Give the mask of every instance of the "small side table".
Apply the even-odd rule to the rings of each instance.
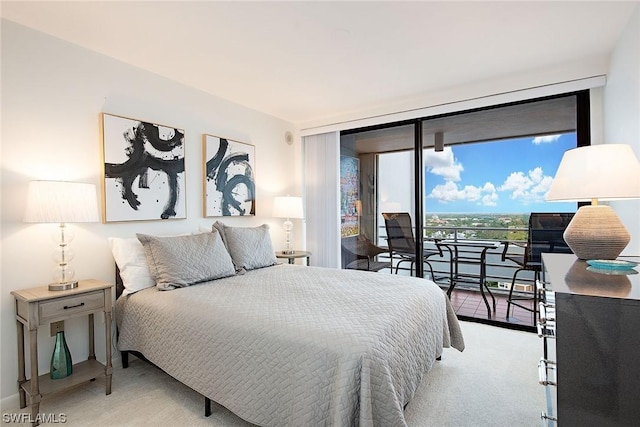
[[[297,250],[292,253],[285,253],[282,251],[276,251],[276,258],[284,259],[288,259],[288,264],[294,264],[296,258],[306,258],[306,265],[309,266],[311,252],[305,251],[297,251]]]
[[[18,346],[18,384],[21,409],[27,407],[27,395],[31,410],[31,417],[34,426],[39,424],[37,416],[41,400],[45,395],[60,391],[103,375],[106,377],[106,395],[111,394],[112,372],[111,347],[112,296],[113,284],[96,280],[81,280],[77,288],[61,291],[49,291],[47,286],[21,290],[10,292],[15,298]],[[58,322],[81,315],[88,315],[88,331],[89,351],[88,360],[73,364],[73,373],[65,378],[52,380],[48,374],[38,375],[38,358],[37,335],[38,327],[51,323]],[[106,366],[96,360],[94,341],[94,316],[95,312],[104,312],[105,318]],[[25,329],[29,334],[31,379],[26,379],[25,370]]]

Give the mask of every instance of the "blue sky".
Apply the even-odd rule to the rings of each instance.
[[[540,211],[572,212],[576,210],[576,203],[545,202],[544,198],[550,186],[564,152],[577,146],[575,133],[532,138],[531,137],[501,141],[470,144],[446,147],[444,152],[437,153],[431,150],[424,151],[426,213],[448,213],[457,212],[526,213]]]

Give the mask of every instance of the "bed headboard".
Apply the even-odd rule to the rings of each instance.
[[[121,296],[124,290],[124,286],[123,281],[121,277],[119,268],[118,267],[116,263],[115,268],[115,273],[116,293],[116,299],[120,296]]]

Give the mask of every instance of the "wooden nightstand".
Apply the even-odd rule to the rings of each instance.
[[[47,286],[10,292],[15,297],[18,346],[18,383],[21,409],[27,406],[27,394],[31,408],[31,418],[34,426],[38,425],[37,416],[42,397],[93,379],[101,375],[106,376],[106,394],[110,395],[112,378],[111,343],[112,293],[114,285],[109,283],[96,280],[82,280],[77,288],[63,291],[49,291]],[[80,315],[88,315],[89,329],[89,359],[73,365],[73,373],[65,378],[52,380],[48,373],[38,376],[38,360],[37,333],[38,327],[54,322],[62,321]],[[94,330],[94,313],[104,311],[105,318],[106,366],[97,361],[95,355]],[[31,379],[26,379],[25,368],[25,352],[24,343],[25,327],[29,332]]]
[[[311,252],[305,251],[295,251],[292,253],[285,253],[281,251],[276,252],[276,257],[282,259],[288,259],[288,264],[294,264],[296,258],[306,258],[306,263],[309,267]]]

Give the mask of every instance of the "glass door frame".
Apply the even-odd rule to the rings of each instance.
[[[423,161],[424,157],[423,122],[433,119],[470,113],[475,111],[488,110],[513,105],[529,103],[548,99],[575,96],[576,102],[576,137],[577,147],[591,145],[590,114],[590,90],[581,90],[575,92],[559,94],[540,98],[531,99],[468,110],[389,123],[367,127],[347,130],[340,132],[340,136],[369,131],[387,129],[402,126],[413,125],[414,129],[414,210],[413,214],[414,218],[415,253],[416,259],[421,259],[424,248],[424,168]],[[415,276],[424,278],[424,266],[422,262],[415,262]]]

